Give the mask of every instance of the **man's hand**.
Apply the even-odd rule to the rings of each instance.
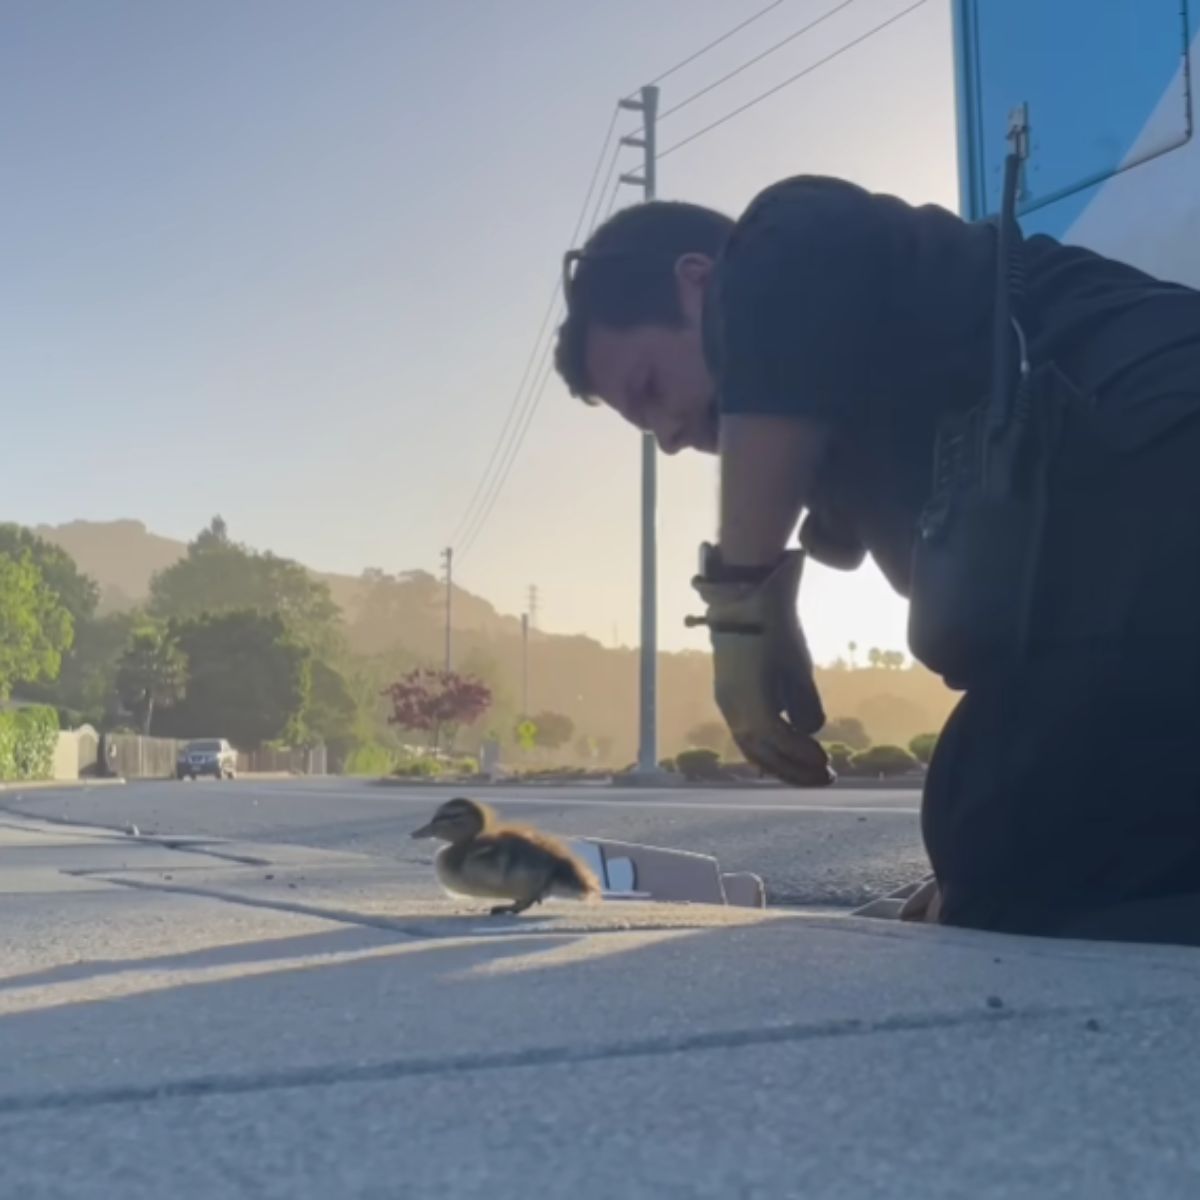
[[[825,723],[825,716],[813,677],[812,661],[796,614],[796,600],[804,559],[803,551],[786,551],[777,566],[759,582],[744,582],[697,577],[692,584],[708,606],[701,623],[708,624],[713,648],[715,699],[737,744],[750,762],[786,782],[803,787],[825,786],[835,779],[823,747],[812,737]]]

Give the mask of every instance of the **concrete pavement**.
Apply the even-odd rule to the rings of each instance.
[[[0,828],[0,1063],[0,1195],[39,1197],[320,1197],[854,1197],[1192,1197],[1200,1184],[1196,1086],[1200,960],[1192,950],[1038,942],[804,912],[609,903],[592,909],[558,902],[524,919],[490,919],[437,893],[427,864],[255,841],[177,841],[175,849],[147,839],[5,817]]]

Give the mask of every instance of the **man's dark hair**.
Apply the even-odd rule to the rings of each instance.
[[[683,322],[674,267],[681,256],[695,252],[716,259],[735,224],[723,213],[701,206],[675,201],[651,201],[620,211],[593,232],[581,251],[571,253],[563,269],[568,314],[558,330],[554,365],[573,396],[589,400],[591,391],[584,364],[587,333],[594,324],[624,330],[643,325],[678,326]]]

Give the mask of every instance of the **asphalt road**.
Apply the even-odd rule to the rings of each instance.
[[[780,789],[639,792],[593,787],[486,789],[482,796],[507,816],[568,836],[598,836],[715,854],[724,870],[752,870],[765,877],[770,903],[851,907],[910,882],[929,871],[918,827],[919,792],[912,789],[837,789],[797,793]],[[119,828],[135,824],[142,833],[188,834],[346,850],[415,862],[430,862],[429,843],[413,843],[408,834],[452,793],[428,787],[382,787],[363,781],[327,778],[295,781],[145,782],[113,787],[0,793],[0,808],[40,817]]]

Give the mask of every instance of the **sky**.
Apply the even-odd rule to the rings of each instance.
[[[187,539],[219,511],[237,539],[329,571],[438,569],[500,438],[535,342],[616,101],[764,7],[763,0],[183,0],[4,1],[0,49],[0,381],[9,418],[5,518],[30,524],[137,517],[160,534]],[[957,209],[949,0],[932,1],[660,162],[658,193],[737,212],[773,181],[800,172],[842,176],[874,190]],[[638,627],[640,452],[637,434],[614,416],[574,402],[551,375],[487,521],[456,563],[456,582],[514,614],[536,584],[540,628],[635,645]],[[715,532],[715,465],[702,457],[659,458],[659,638],[664,649],[705,648],[704,631],[685,629],[698,544]],[[661,122],[660,149],[720,118],[909,6],[913,0],[849,0],[830,18]],[[801,594],[801,616],[818,661],[844,654],[848,642],[903,649],[905,609],[871,565],[851,575],[810,567]],[[832,9],[840,0],[786,0],[660,85],[667,109]],[[620,170],[637,168],[637,150],[619,157]]]

